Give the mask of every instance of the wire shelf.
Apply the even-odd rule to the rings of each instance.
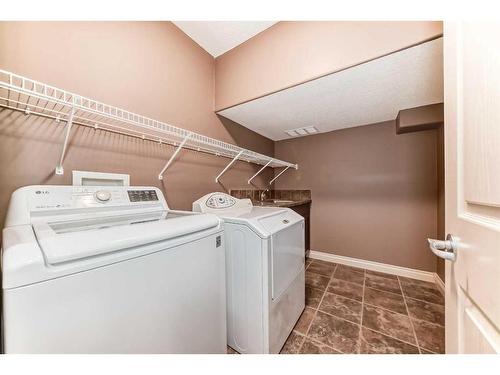
[[[277,159],[228,143],[134,113],[45,84],[10,72],[0,69],[0,107],[23,112],[28,115],[32,114],[52,118],[58,122],[62,121],[95,128],[167,144],[193,150],[233,159],[233,163],[237,159],[260,165],[272,167],[298,168],[298,165]]]

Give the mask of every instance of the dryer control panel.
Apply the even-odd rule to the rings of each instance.
[[[231,196],[227,194],[220,192],[214,192],[216,193],[211,193],[204,196],[193,203],[193,211],[198,212],[208,212],[219,213],[223,210],[228,209],[235,209],[247,207],[253,207],[252,203],[250,199],[238,199]]]
[[[219,209],[224,208],[228,208],[234,206],[236,202],[234,198],[226,194],[220,193],[216,193],[211,195],[205,203],[207,207],[212,208],[217,208]]]

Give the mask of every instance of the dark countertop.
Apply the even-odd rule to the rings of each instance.
[[[253,200],[252,201],[253,205],[256,206],[277,207],[286,207],[288,208],[297,206],[310,203],[312,199],[292,200],[288,200],[282,199],[284,200],[278,199],[276,200],[270,199],[266,200],[262,201],[264,202]]]

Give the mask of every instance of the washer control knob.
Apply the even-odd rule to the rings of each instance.
[[[103,190],[96,191],[95,196],[95,197],[98,202],[104,202],[102,203],[109,201],[111,198],[111,193],[108,191],[104,190]]]

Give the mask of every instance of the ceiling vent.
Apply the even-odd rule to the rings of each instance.
[[[295,129],[287,130],[286,129],[285,133],[292,137],[304,136],[313,134],[318,133],[318,129],[317,128],[313,126],[308,126],[310,127],[304,127]]]

